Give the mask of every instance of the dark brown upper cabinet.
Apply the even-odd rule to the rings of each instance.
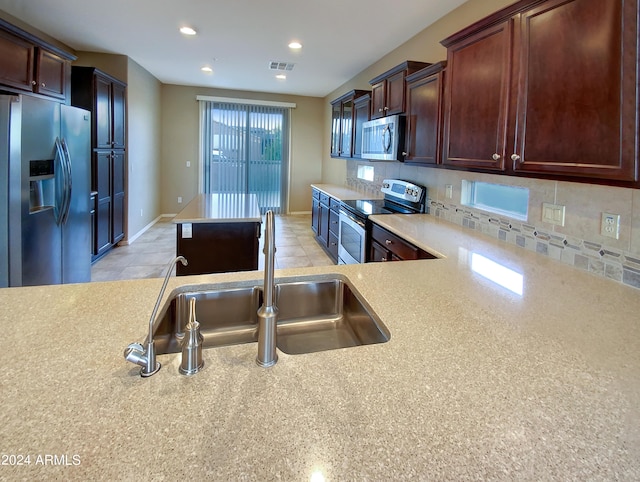
[[[406,137],[404,159],[406,163],[432,165],[440,163],[441,143],[442,106],[444,82],[444,70],[447,62],[439,62],[406,77]]]
[[[565,179],[586,180],[627,185],[638,180],[637,152],[638,124],[637,72],[638,0],[522,0],[480,21],[441,42],[447,49],[443,150],[443,164],[447,166]]]
[[[25,90],[32,91],[33,71],[34,63],[33,61],[35,48],[33,44],[10,33],[4,30],[0,29],[0,82],[3,85]]]
[[[357,158],[361,158],[362,150],[362,130],[364,122],[370,120],[370,111],[371,97],[369,93],[368,93],[359,97],[354,100],[354,127],[352,145],[353,146],[352,157]]]
[[[350,158],[354,157],[354,136],[356,120],[356,114],[355,101],[364,95],[369,94],[369,91],[361,90],[352,90],[331,102],[332,108],[331,143],[331,157]]]
[[[406,61],[376,77],[369,82],[372,86],[371,97],[371,112],[370,119],[380,118],[389,115],[397,114],[405,112],[405,77],[421,69],[429,66],[429,63],[410,61]]]
[[[69,92],[71,69],[71,61],[76,58],[72,55],[46,43],[26,32],[5,22],[0,19],[0,84],[11,91],[33,93],[43,95],[65,101]]]
[[[511,97],[511,71],[513,19],[509,18],[499,23],[479,29],[449,43],[443,42],[448,49],[447,56],[447,77],[445,91],[443,165],[470,168],[478,168],[501,171],[506,167],[504,161],[507,139],[507,115],[509,110]]]
[[[125,138],[126,104],[126,84],[98,69],[93,67],[74,66],[72,74],[72,105],[89,110],[93,113],[93,125],[92,148],[97,149],[124,149],[126,142]]]
[[[70,77],[71,67],[69,61],[54,53],[39,47],[35,50],[37,50],[35,71],[36,75],[33,85],[33,91],[37,93],[62,99],[66,99],[70,82]]]
[[[603,179],[636,181],[636,129],[633,122],[637,115],[637,64],[638,20],[637,1],[619,0],[554,0],[548,1],[522,13],[520,17],[516,130],[513,148],[510,157],[515,171],[587,176]]]

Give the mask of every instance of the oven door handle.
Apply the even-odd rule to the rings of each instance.
[[[364,229],[365,229],[365,223],[358,219],[354,217],[354,216],[343,209],[340,209],[340,215],[343,215],[353,222],[357,224]]]

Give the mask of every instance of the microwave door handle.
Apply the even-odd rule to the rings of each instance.
[[[383,152],[385,153],[389,153],[392,141],[391,138],[391,129],[389,125],[386,125],[382,133],[382,144]]]

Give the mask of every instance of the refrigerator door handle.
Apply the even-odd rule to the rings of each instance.
[[[66,203],[66,186],[67,182],[66,165],[66,161],[59,138],[56,138],[55,143],[55,147],[56,153],[54,162],[55,190],[54,213],[56,224],[61,225]]]
[[[66,200],[62,218],[62,224],[66,224],[69,215],[71,203],[72,187],[72,177],[71,158],[67,144],[64,138],[61,141],[62,150],[64,155],[66,170],[65,194]]]

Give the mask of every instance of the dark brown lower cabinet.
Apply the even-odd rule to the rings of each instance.
[[[407,260],[430,259],[435,259],[435,256],[408,242],[400,237],[381,227],[373,223],[371,230],[371,243],[369,260],[373,262],[398,261]]]
[[[312,230],[315,234],[317,236],[319,232],[319,224],[320,208],[319,195],[319,191],[313,188],[312,195],[312,225],[311,223]]]
[[[125,158],[124,151],[95,151],[93,156],[92,177],[92,190],[96,192],[96,207],[93,219],[93,237],[92,254],[94,260],[100,257],[116,244],[124,238],[125,208]]]
[[[316,239],[334,261],[337,262],[338,258],[339,215],[340,201],[331,197],[325,193],[313,188],[312,193],[312,229],[316,235]]]
[[[112,151],[113,192],[112,238],[112,244],[115,244],[124,238],[125,220],[125,156],[124,151]]]
[[[95,191],[92,191],[90,195],[90,227],[91,225],[90,234],[90,239],[91,253],[93,254],[95,250],[94,248],[96,244],[96,232],[95,228],[96,224],[97,194],[99,194]]]
[[[93,227],[94,235],[93,255],[94,259],[101,256],[111,247],[112,231],[112,226],[111,222],[112,214],[111,162],[110,151],[105,152],[94,152],[92,171],[92,188],[96,193],[96,208]]]
[[[235,222],[231,223],[199,223],[177,224],[177,256],[183,256],[189,261],[185,267],[180,263],[176,263],[176,272],[178,276],[239,271],[258,270],[260,227],[261,223],[251,222]]]

